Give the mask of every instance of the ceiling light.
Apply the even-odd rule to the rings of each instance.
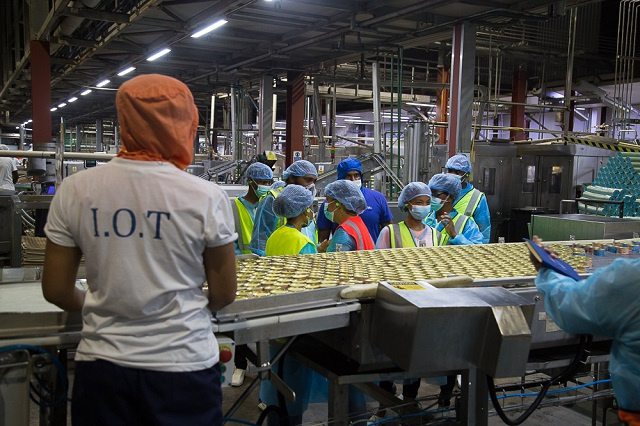
[[[434,107],[437,105],[433,104],[417,102],[405,102],[405,105],[419,106],[428,107]]]
[[[135,67],[131,66],[121,71],[116,75],[121,76],[123,76],[127,74],[128,74],[136,69]]]
[[[30,119],[26,122],[29,123],[30,123],[34,120]]]
[[[110,80],[106,79],[102,81],[97,84],[96,83],[96,87],[98,87],[99,88],[104,86],[110,83]]]
[[[370,123],[370,121],[366,120],[359,119],[361,120],[355,119],[346,119],[343,121],[353,123]]]
[[[58,108],[61,108],[67,105],[67,104],[63,102],[63,103],[58,104]]]
[[[77,97],[73,97],[69,99],[68,102],[71,103],[75,102],[75,101],[79,99]]]
[[[56,107],[54,107],[49,110],[52,112],[53,112],[57,110],[59,108]]]
[[[334,117],[341,118],[358,119],[362,118],[360,116],[344,115],[337,115]]]
[[[16,129],[20,129],[20,126],[16,126]]]
[[[147,61],[153,61],[167,54],[172,50],[168,48],[166,48],[162,50],[155,53],[147,58]]]
[[[192,38],[198,38],[220,27],[228,22],[227,20],[221,19],[214,23],[202,29],[191,35]]]
[[[81,96],[84,96],[92,92],[91,88],[86,90],[81,93]]]

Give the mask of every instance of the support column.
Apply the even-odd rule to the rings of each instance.
[[[470,152],[473,116],[472,112],[474,89],[476,26],[468,22],[464,22],[454,25],[451,79],[451,116],[449,128],[449,152],[450,156],[458,152]]]
[[[274,116],[273,109],[273,76],[269,75],[265,75],[261,77],[260,83],[259,104],[259,135],[257,145],[257,153],[260,154],[266,150],[273,151],[273,129],[272,125]]]
[[[75,152],[80,152],[81,143],[82,135],[82,126],[80,125],[76,125],[76,135]]]
[[[51,143],[52,138],[51,111],[51,90],[50,86],[51,74],[50,76],[51,63],[49,51],[49,43],[33,40],[30,42],[31,54],[31,88],[32,110],[32,144],[46,144]]]
[[[100,152],[104,151],[103,140],[103,120],[101,119],[96,119],[96,149],[95,147],[96,152]]]
[[[514,71],[512,81],[512,102],[518,104],[522,104],[526,103],[527,89],[527,75],[526,71],[518,70],[519,71]],[[525,105],[511,105],[510,123],[510,127],[525,128]],[[527,132],[516,130],[510,130],[510,140],[523,140],[527,138]]]
[[[569,24],[569,38],[567,56],[567,67],[565,87],[564,102],[565,108],[567,108],[564,113],[564,122],[563,131],[565,135],[569,132],[573,130],[574,101],[572,104],[572,88],[573,68],[575,48],[575,43],[577,27],[577,8],[572,8],[570,11]]]
[[[294,151],[301,151],[304,155],[303,148],[303,137],[305,98],[305,91],[304,74],[289,72],[287,78],[288,82],[287,89],[286,122],[286,134],[285,163],[287,167],[293,163],[293,155]]]
[[[236,97],[237,90],[233,86],[230,93],[231,111],[231,147],[233,147],[235,160],[242,160],[242,148],[239,142],[238,133],[238,103]]]

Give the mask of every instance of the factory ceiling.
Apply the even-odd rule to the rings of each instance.
[[[52,108],[74,96],[81,99],[51,113],[54,120],[62,114],[67,122],[90,122],[98,118],[114,118],[114,92],[125,79],[144,73],[161,73],[175,77],[189,84],[200,109],[206,109],[212,93],[227,93],[231,85],[241,85],[246,91],[257,93],[259,78],[266,74],[276,77],[278,91],[285,86],[287,73],[303,72],[309,75],[331,77],[347,86],[370,78],[370,63],[377,58],[387,66],[391,56],[403,49],[404,76],[415,81],[435,81],[438,63],[449,61],[452,27],[456,22],[470,21],[477,25],[477,71],[479,83],[486,85],[504,73],[503,90],[509,91],[512,69],[528,69],[532,86],[545,81],[562,84],[566,67],[569,9],[577,7],[581,10],[576,48],[575,75],[606,79],[612,73],[615,56],[615,26],[609,36],[600,16],[617,15],[617,1],[569,0],[271,0],[80,0],[8,0],[2,2],[1,57],[0,124],[14,125],[31,118],[30,66],[29,39],[49,41],[51,57],[51,90]],[[193,34],[222,20],[227,23],[196,39]],[[152,62],[147,58],[164,49],[171,50]],[[123,77],[117,74],[130,67],[136,68]],[[111,80],[107,85],[96,87],[103,80]],[[87,90],[93,90],[84,96],[79,95]]]

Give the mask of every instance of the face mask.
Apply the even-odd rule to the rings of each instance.
[[[305,228],[309,226],[313,221],[314,219],[314,215],[311,209],[309,208],[304,211],[308,214],[306,216],[307,220],[306,224],[303,225],[303,228]]]
[[[362,180],[360,179],[359,179],[351,181],[358,187],[361,188],[362,186]]]
[[[265,195],[266,195],[269,190],[270,190],[270,186],[261,185],[257,185],[257,187],[254,191],[254,192],[258,198],[260,198]]]
[[[313,197],[315,197],[317,193],[315,186],[315,183],[309,185],[305,187],[311,192]]]
[[[454,173],[450,173],[450,175],[457,179],[457,180],[462,181],[464,177],[464,175],[458,175]]]
[[[430,206],[431,210],[435,212],[439,211],[443,206],[445,201],[442,200],[436,197],[432,197],[431,199]]]
[[[330,204],[336,201],[332,201],[332,202],[325,204],[324,213],[325,216],[329,221],[334,222],[334,215],[335,211],[329,211],[328,208],[329,204]],[[339,206],[339,203],[336,203],[336,206]]]
[[[411,205],[412,207],[410,211],[410,214],[417,220],[421,221],[429,215],[431,211],[431,205],[425,206]]]

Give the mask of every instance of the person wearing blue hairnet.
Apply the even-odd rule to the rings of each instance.
[[[338,180],[349,180],[359,186],[367,204],[367,208],[360,216],[368,230],[373,240],[376,241],[382,228],[392,223],[393,216],[389,208],[388,203],[384,195],[377,191],[367,188],[362,185],[362,166],[359,160],[352,158],[347,158],[339,163],[337,167]],[[324,215],[324,202],[320,207],[317,220],[318,234],[318,240],[323,241],[329,238],[330,234],[336,230],[338,225],[327,220]]]
[[[324,241],[318,248],[319,252],[325,252],[367,250],[375,249],[373,241],[367,228],[359,215],[366,210],[367,204],[359,186],[348,180],[339,180],[328,185],[325,189],[326,202],[324,212],[324,216],[331,222],[339,225],[330,241]]]
[[[473,218],[483,236],[483,243],[489,243],[491,234],[491,220],[486,195],[482,192],[474,187],[469,181],[469,177],[472,171],[472,166],[468,157],[463,154],[458,154],[450,157],[445,166],[445,171],[460,180],[462,189],[461,193],[454,202],[454,209],[459,213]]]
[[[621,421],[631,425],[640,425],[640,300],[638,296],[640,292],[640,259],[617,259],[609,265],[598,269],[588,278],[578,281],[544,267],[535,257],[531,255],[531,261],[539,272],[534,283],[543,296],[545,309],[556,324],[567,332],[577,334],[588,334],[611,338],[613,342],[611,347],[609,372],[619,408],[618,415]],[[540,245],[542,241],[535,235],[533,241]]]
[[[312,208],[314,198],[309,190],[299,185],[292,184],[285,187],[278,197],[273,201],[273,210],[277,217],[286,218],[286,223],[275,231],[269,238],[266,245],[266,256],[277,256],[299,254],[312,254],[317,253],[316,244],[302,233],[302,229],[310,225],[313,221],[314,214]]]
[[[284,219],[277,217],[273,211],[273,203],[282,191],[282,187],[271,188],[262,198],[257,207],[254,222],[254,226],[249,247],[252,253],[262,256],[266,256],[266,244],[268,239],[275,230],[284,224]],[[305,187],[315,198],[315,183],[318,177],[317,171],[314,165],[308,161],[304,160],[300,160],[295,162],[286,169],[283,174],[283,178],[286,184],[295,184]],[[314,222],[301,231],[313,241],[317,243],[315,224]]]
[[[456,178],[451,174],[446,174],[443,173],[434,175],[430,180],[429,185],[432,194],[431,199],[431,212],[424,222],[437,230],[438,245],[442,246],[447,245],[458,245],[479,244],[483,244],[483,237],[473,219],[465,215],[458,213],[453,207],[454,201],[459,195],[461,191],[461,185],[460,180]]]
[[[425,225],[423,221],[427,218],[431,211],[431,191],[428,185],[422,182],[412,182],[404,187],[398,199],[398,207],[403,211],[408,212],[407,219],[397,224],[391,224],[384,227],[381,232],[376,242],[376,249],[382,249],[412,247],[428,247],[437,246],[438,244],[436,231],[432,227]]]

